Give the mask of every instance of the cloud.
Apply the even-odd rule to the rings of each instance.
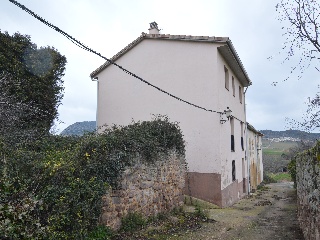
[[[194,35],[225,36],[230,37],[253,83],[247,91],[247,107],[248,121],[258,129],[275,129],[279,130],[285,127],[285,117],[294,118],[299,118],[305,109],[305,102],[308,96],[312,96],[317,92],[318,74],[313,67],[307,70],[302,80],[297,81],[295,74],[286,82],[282,82],[290,73],[290,67],[296,60],[281,64],[286,55],[281,52],[283,44],[281,25],[277,18],[275,7],[277,0],[201,0],[197,1],[185,0],[156,0],[152,1],[146,0],[131,1],[127,0],[97,0],[93,2],[85,0],[53,1],[19,0],[24,4],[38,14],[97,51],[110,58],[136,38],[143,32],[148,32],[149,22],[157,21],[163,33],[171,34]],[[30,35],[33,42],[40,46],[53,46],[62,54],[66,56],[68,61],[65,78],[65,96],[59,109],[60,119],[68,124],[78,121],[95,120],[96,100],[96,83],[91,81],[89,74],[103,63],[102,59],[77,47],[67,39],[7,1],[1,3],[0,16],[0,27],[2,31],[8,30],[10,34],[17,32]],[[275,87],[271,85],[273,81],[281,82]],[[268,60],[271,55],[273,59]]]

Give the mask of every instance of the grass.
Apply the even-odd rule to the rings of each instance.
[[[278,173],[276,174],[271,174],[274,176],[272,176],[277,182],[288,181],[292,181],[291,175],[288,173]]]
[[[288,150],[290,148],[297,146],[297,142],[287,141],[279,142],[275,142],[263,139],[262,140],[262,145],[264,149],[272,149],[284,151]]]
[[[263,149],[263,154],[273,155],[277,155],[281,156],[284,152],[283,150],[267,149]]]
[[[285,173],[268,173],[267,176],[274,180],[276,182],[292,181],[291,175],[289,173],[283,172]]]

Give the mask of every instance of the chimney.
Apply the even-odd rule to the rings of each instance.
[[[147,30],[149,30],[149,34],[160,34],[158,26],[159,25],[155,22],[151,22],[150,24],[150,28]]]

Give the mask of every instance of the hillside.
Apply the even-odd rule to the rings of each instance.
[[[264,134],[263,138],[291,138],[303,140],[313,140],[320,139],[320,133],[310,133],[298,130],[290,130],[280,131],[264,130],[260,130],[261,133]]]
[[[82,122],[77,122],[69,126],[63,130],[60,134],[60,135],[67,136],[72,136],[70,135],[76,136],[80,136],[87,132],[92,132],[96,130],[96,121],[84,121]]]

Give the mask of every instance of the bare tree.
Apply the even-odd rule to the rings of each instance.
[[[318,92],[313,99],[310,98],[307,108],[306,112],[303,114],[301,122],[294,119],[286,118],[286,124],[288,128],[298,129],[303,131],[312,132],[320,128],[320,96]]]
[[[319,38],[320,16],[320,2],[317,0],[282,0],[276,7],[277,11],[279,14],[279,20],[285,25],[282,28],[284,31],[285,40],[283,49],[286,53],[285,61],[289,60],[295,56],[299,58],[299,60],[297,64],[293,66],[289,75],[285,80],[289,78],[292,73],[298,71],[298,79],[300,79],[305,71],[311,64],[315,64],[315,68],[320,72],[320,67],[317,66],[320,58],[320,42]],[[309,100],[307,110],[303,117],[303,121],[299,122],[291,119],[286,119],[290,126],[307,131],[312,131],[320,127],[320,102],[319,93],[314,97]]]
[[[284,23],[285,27],[283,27],[285,39],[283,50],[288,54],[285,60],[288,60],[297,54],[300,58],[298,64],[292,67],[291,73],[297,70],[299,71],[299,78],[301,78],[306,68],[309,67],[312,61],[318,61],[320,58],[320,50],[319,33],[320,21],[319,17],[320,13],[320,4],[318,0],[283,0],[275,6],[279,14],[279,20]],[[316,65],[316,69],[319,70]]]

